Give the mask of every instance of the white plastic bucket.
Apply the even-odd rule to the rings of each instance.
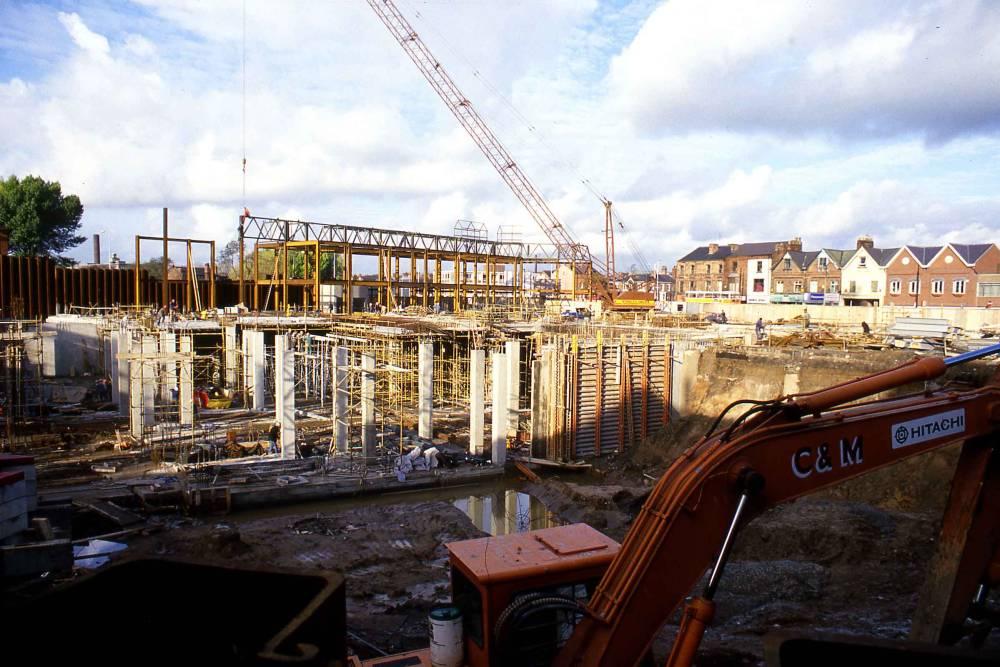
[[[434,608],[429,612],[428,620],[430,631],[430,654],[432,667],[461,667],[464,655],[462,615],[458,607],[450,605],[443,605]]]

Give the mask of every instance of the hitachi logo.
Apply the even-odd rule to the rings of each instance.
[[[891,427],[892,447],[898,449],[948,435],[963,433],[965,429],[965,412],[963,408],[904,422],[895,424]]]

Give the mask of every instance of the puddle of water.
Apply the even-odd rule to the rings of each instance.
[[[472,495],[455,499],[453,505],[465,513],[477,528],[494,536],[522,532],[561,525],[561,521],[545,507],[541,501],[523,492],[509,489],[497,491],[493,493]]]

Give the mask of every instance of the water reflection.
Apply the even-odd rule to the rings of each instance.
[[[453,505],[467,514],[477,528],[493,535],[501,535],[557,526],[562,523],[555,515],[547,510],[542,502],[527,494],[513,490],[502,490],[494,493],[468,496],[454,500]]]

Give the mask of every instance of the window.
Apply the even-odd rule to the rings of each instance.
[[[918,280],[914,279],[909,281],[908,286],[908,293],[912,295],[920,294],[920,285]]]
[[[880,291],[879,286],[879,282],[877,281],[871,281],[871,292],[873,293],[877,293]]]
[[[801,280],[798,280],[794,282],[794,293],[801,293],[803,284]]]
[[[783,264],[783,268],[786,272],[791,270],[791,259],[787,258],[785,258]]]
[[[1000,297],[1000,283],[994,282],[979,282],[977,289],[977,295],[981,297]]]
[[[931,293],[935,295],[939,295],[943,293],[944,289],[944,280],[940,279],[932,280],[931,287]]]
[[[819,291],[818,287],[818,283],[815,279],[810,281],[809,291],[815,293]]]
[[[901,290],[901,280],[891,280],[889,284],[889,288],[890,294],[900,294]]]
[[[721,262],[718,266],[718,273],[721,274],[724,272],[724,264],[722,263]]]
[[[839,282],[836,280],[831,280],[830,283],[829,291],[833,293],[837,293],[838,291],[839,286]]]
[[[756,264],[756,272],[758,273],[762,273],[763,271],[763,261],[757,261]]]
[[[849,293],[853,294],[857,292],[856,281],[852,280],[849,284]]]
[[[753,292],[764,292],[764,279],[754,279],[753,286]]]
[[[706,274],[711,274],[711,266],[710,264],[706,264],[705,266],[705,270]]]
[[[967,285],[968,280],[964,279],[953,280],[953,294],[962,295],[966,293]]]
[[[867,257],[865,256],[860,256],[859,259],[859,266],[863,268],[866,267],[866,261]]]
[[[775,284],[775,292],[778,293],[783,293],[784,291],[784,281],[782,280],[778,280]]]
[[[820,268],[824,270],[828,269],[828,258],[826,257],[820,257],[818,263]]]

